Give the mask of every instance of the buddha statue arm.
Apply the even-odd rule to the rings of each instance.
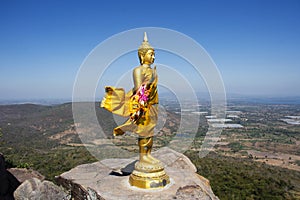
[[[142,72],[141,68],[138,67],[134,69],[133,74],[134,88],[133,87],[134,92],[137,91],[142,84],[143,83]]]

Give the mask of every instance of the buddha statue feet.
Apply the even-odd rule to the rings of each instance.
[[[152,156],[153,155],[149,154],[147,156],[150,161],[151,159],[151,163],[155,164],[160,163],[160,161]]]
[[[149,154],[144,155],[140,156],[140,162],[150,164],[155,164],[153,165],[161,163],[160,161]]]
[[[135,164],[135,170],[141,172],[151,173],[160,171],[164,170],[163,164],[161,162],[155,163],[144,162],[144,160],[141,160]]]

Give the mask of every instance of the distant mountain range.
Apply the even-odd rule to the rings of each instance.
[[[226,94],[227,102],[240,103],[247,103],[268,104],[300,104],[300,96],[274,96],[252,95],[234,94],[228,93]],[[0,105],[23,104],[28,104],[51,105],[55,105],[72,102],[72,98],[42,98],[40,99],[36,98],[34,99],[0,99]],[[199,99],[203,101],[210,101],[210,97],[209,93],[201,92],[196,93],[196,94]],[[177,97],[173,94],[166,92],[162,92],[164,93],[160,93],[160,100],[173,99]],[[96,102],[100,102],[102,98],[100,97],[95,100]]]
[[[267,104],[300,104],[300,96],[289,96],[285,97],[267,96],[259,96],[243,95],[231,94],[227,94],[227,101],[237,103],[237,102],[248,103]]]
[[[0,105],[4,105],[19,104],[30,104],[47,105],[56,105],[65,103],[73,101],[72,100],[71,98],[67,99],[69,98],[35,98],[33,99],[0,99]]]

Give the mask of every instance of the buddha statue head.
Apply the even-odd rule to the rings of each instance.
[[[150,65],[154,62],[155,56],[154,48],[148,43],[148,40],[146,32],[144,34],[144,39],[141,45],[138,49],[138,55],[140,63],[141,64],[146,64]]]

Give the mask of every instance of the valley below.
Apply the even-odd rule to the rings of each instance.
[[[210,120],[216,118],[210,114],[210,104],[199,105],[200,112],[191,111],[185,111],[184,114],[199,118],[199,125],[196,133],[190,132],[188,128],[193,125],[193,121],[186,122],[184,132],[178,132],[181,122],[181,113],[177,103],[165,101],[161,104],[163,111],[159,116],[160,123],[156,131],[154,146],[154,151],[166,146],[186,154],[196,166],[199,174],[209,179],[214,193],[221,199],[300,199],[300,127],[299,123],[300,105],[294,104],[275,104],[230,102],[227,107],[226,120]],[[99,107],[99,103],[77,103],[83,108],[93,106],[95,117],[82,112],[83,121],[73,120],[72,103],[66,103],[50,106],[31,104],[0,105],[0,152],[5,155],[8,167],[32,168],[40,172],[49,180],[54,181],[55,177],[81,164],[94,162],[107,158],[127,158],[138,155],[137,136],[131,132],[122,136],[112,137],[112,129],[127,119],[114,116],[105,110]],[[222,132],[220,136],[214,139],[215,143],[208,154],[204,157],[199,156],[199,152],[203,150],[203,143],[210,127],[219,127],[222,126]]]

